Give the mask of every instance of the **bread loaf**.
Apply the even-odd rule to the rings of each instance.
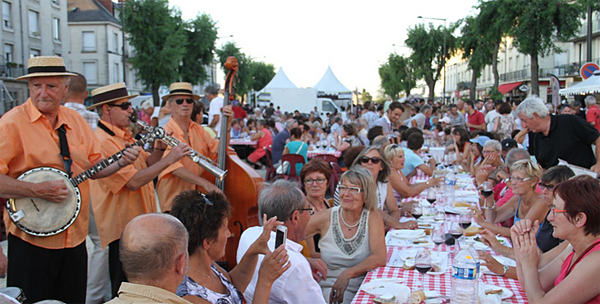
[[[463,231],[464,236],[473,236],[477,235],[480,231],[480,229],[479,227],[471,226],[466,229],[465,228],[464,233]]]
[[[424,301],[425,301],[426,297],[423,291],[422,290],[418,290],[411,293],[408,299],[408,303],[411,304],[418,304]]]

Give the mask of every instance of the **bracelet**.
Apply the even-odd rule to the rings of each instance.
[[[121,164],[120,160],[122,159],[120,157],[117,161],[118,166],[121,168],[125,167],[125,166]]]
[[[156,149],[154,150],[163,151],[163,152],[167,150],[165,149],[157,149],[159,148]]]
[[[390,216],[389,214],[385,217],[384,222],[384,226],[387,220]]]

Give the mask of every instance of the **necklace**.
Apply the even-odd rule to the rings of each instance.
[[[345,226],[347,226],[348,230],[350,231],[354,228],[358,226],[360,222],[360,218],[355,224],[351,225],[349,225],[345,220],[343,214],[343,209],[340,208],[340,216]]]
[[[211,271],[211,275],[207,275],[203,273],[188,266],[188,270],[192,270],[192,271],[197,273],[205,277],[210,278],[215,278],[217,277],[215,273]]]

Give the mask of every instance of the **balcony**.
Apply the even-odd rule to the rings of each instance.
[[[25,75],[25,68],[21,66],[21,67],[16,66],[12,65],[0,65],[0,77],[5,77],[16,78]]]

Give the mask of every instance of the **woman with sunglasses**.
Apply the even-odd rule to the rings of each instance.
[[[405,164],[405,151],[400,145],[387,145],[384,150],[384,156],[388,163],[390,163],[392,169],[389,178],[389,182],[391,185],[394,192],[398,194],[397,199],[417,196],[423,191],[440,183],[443,177],[431,178],[425,182],[411,184],[402,171]]]
[[[511,234],[515,249],[519,282],[526,292],[529,303],[600,303],[600,285],[597,280],[600,269],[600,203],[600,185],[597,179],[586,176],[579,176],[559,184],[553,190],[554,200],[548,220],[554,227],[553,236],[570,243],[573,248],[568,248],[560,255],[542,269],[538,270],[540,258],[535,237],[539,226],[537,221],[533,222],[529,220],[519,223],[511,228]]]
[[[324,160],[315,158],[311,160],[303,166],[300,172],[300,176],[309,207],[312,209],[311,215],[329,209],[331,206],[329,201],[325,198],[332,172],[331,166]],[[310,257],[315,258],[320,258],[320,250],[317,246],[322,235],[316,234],[311,238],[306,239]]]
[[[211,303],[220,304],[225,303],[240,304],[244,302],[243,293],[251,280],[260,254],[266,255],[261,265],[253,303],[268,303],[272,283],[291,266],[288,262],[288,256],[284,245],[270,253],[267,244],[272,230],[279,224],[283,224],[274,217],[268,220],[264,217],[263,233],[250,247],[238,265],[229,272],[218,266],[215,262],[225,255],[227,239],[230,235],[228,228],[228,220],[231,214],[230,204],[222,193],[210,192],[206,195],[196,191],[190,190],[181,193],[175,197],[170,214],[179,219],[189,232],[188,254],[189,260],[186,277],[177,290],[177,295],[193,303]]]
[[[536,241],[541,254],[542,252],[540,267],[541,268],[553,259],[566,248],[567,243],[563,243],[560,247],[561,241],[553,236],[553,226],[548,220],[551,211],[548,211],[544,220],[539,226],[539,229],[536,235]],[[545,204],[548,208],[552,208],[553,198],[553,189],[556,185],[569,179],[575,175],[573,171],[567,166],[554,166],[543,173],[539,186],[542,190],[542,196]],[[483,242],[494,250],[498,254],[514,259],[515,255],[513,248],[503,245],[496,239],[495,235],[488,230],[483,230],[480,234]],[[489,254],[484,253],[482,258],[489,270],[497,274],[512,278],[517,278],[516,267],[506,267],[500,263]]]
[[[481,209],[485,210],[485,220],[478,208],[472,208],[473,217],[480,226],[494,234],[499,234],[506,237],[510,237],[510,228],[495,225],[513,217],[514,223],[524,219],[542,222],[549,210],[548,206],[544,204],[544,200],[536,191],[542,172],[542,168],[528,159],[516,161],[510,168],[511,175],[509,181],[513,191],[514,196],[505,204],[500,207],[496,207],[493,196],[486,197],[484,201],[484,205]]]
[[[257,132],[252,135],[251,138],[252,141],[258,141],[256,149],[247,157],[247,162],[253,165],[257,169],[261,167],[262,165],[258,163],[259,161],[263,164],[266,164],[266,159],[264,147],[269,147],[273,142],[271,133],[269,129],[267,128],[265,120],[259,119],[257,122]]]
[[[341,180],[338,188],[340,196],[340,205],[315,214],[311,218],[306,229],[307,237],[317,234],[323,235],[318,245],[321,252],[321,258],[327,266],[327,275],[320,282],[324,297],[330,304],[350,303],[353,299],[365,276],[368,271],[385,265],[387,252],[384,237],[384,228],[381,218],[374,212],[377,208],[377,200],[376,187],[370,173],[363,168],[355,166],[341,176]]]
[[[401,213],[396,202],[391,184],[387,182],[391,171],[389,164],[381,156],[380,150],[376,147],[370,146],[362,150],[355,159],[352,166],[359,166],[364,168],[371,173],[372,178],[376,186],[376,213],[380,215],[384,222],[385,226],[397,229],[416,229],[418,226],[415,221],[411,221],[400,223]],[[337,188],[334,197],[336,205],[339,205],[339,192]]]

